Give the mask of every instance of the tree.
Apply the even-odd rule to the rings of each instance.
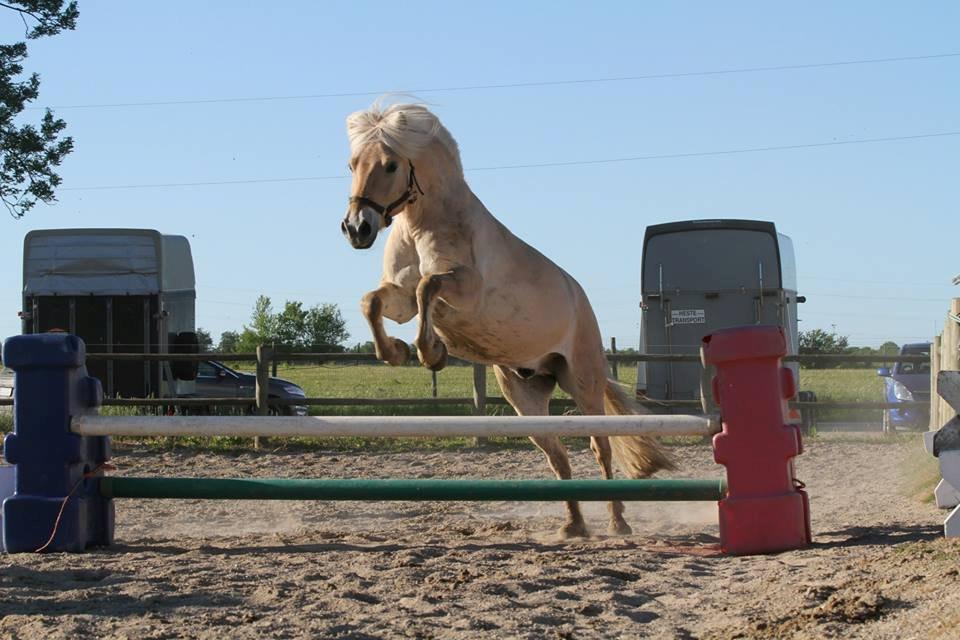
[[[240,337],[239,333],[234,331],[221,332],[220,340],[216,350],[222,353],[233,353],[238,351],[237,347]]]
[[[315,351],[344,351],[343,343],[350,337],[343,318],[336,304],[320,304],[305,310],[303,303],[298,301],[286,301],[281,312],[274,314],[270,297],[260,295],[255,303],[250,325],[245,326],[237,339],[236,350],[242,352],[255,352],[257,345],[271,345],[280,351],[294,352]]]
[[[845,352],[849,345],[847,336],[840,336],[834,332],[829,333],[821,329],[814,329],[812,330],[800,332],[799,337],[799,350],[801,354],[829,354],[833,353],[837,354]]]
[[[880,345],[878,352],[884,355],[898,355],[900,348],[896,343],[891,341],[887,341]]]
[[[54,190],[62,182],[55,169],[73,149],[73,140],[68,136],[60,136],[67,125],[47,108],[38,126],[18,123],[14,121],[39,94],[39,76],[34,73],[26,79],[18,78],[23,72],[23,62],[27,56],[27,46],[24,41],[8,45],[0,45],[0,199],[12,217],[20,218],[35,205],[38,200],[49,204],[56,200]],[[72,1],[65,5],[64,0],[11,0],[0,3],[0,7],[17,12],[26,29],[25,38],[32,39],[54,35],[65,29],[74,30],[78,14],[77,3]]]
[[[306,334],[306,327],[307,311],[304,311],[302,302],[295,302],[287,301],[282,312],[275,316],[275,332],[273,340],[279,348],[290,351],[303,350]]]
[[[354,344],[356,345],[349,350],[355,353],[375,353],[375,344],[371,341],[366,341],[368,342]]]
[[[848,337],[844,336],[840,336],[834,332],[829,333],[821,329],[815,329],[799,333],[799,354],[840,354],[847,353],[849,345]],[[810,368],[826,368],[826,365],[818,363],[810,366]]]
[[[329,303],[325,303],[311,308],[307,311],[306,320],[306,335],[308,348],[326,351],[343,351],[344,349],[342,345],[349,337],[345,321],[337,305]]]
[[[195,332],[197,337],[199,352],[208,352],[213,350],[213,342],[210,332],[198,327]]]
[[[277,331],[277,318],[273,313],[271,300],[268,296],[260,295],[255,302],[254,309],[251,316],[251,325],[249,329],[263,343],[267,343],[276,339]],[[248,329],[245,325],[244,329],[245,333]]]

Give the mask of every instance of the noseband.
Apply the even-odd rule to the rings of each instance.
[[[349,198],[349,203],[361,206],[367,206],[376,211],[383,218],[385,226],[389,227],[392,222],[392,212],[402,206],[416,201],[418,196],[424,193],[417,180],[414,167],[411,161],[407,188],[398,198],[385,206],[365,196],[353,196]]]

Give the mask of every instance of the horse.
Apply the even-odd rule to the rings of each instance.
[[[514,234],[488,211],[466,182],[457,143],[435,114],[421,104],[382,105],[379,101],[369,108],[347,116],[347,130],[350,148],[351,193],[340,231],[355,249],[370,249],[381,231],[394,226],[386,242],[380,285],[362,297],[361,310],[373,334],[377,359],[396,366],[410,360],[409,345],[386,334],[383,317],[401,324],[419,316],[415,347],[421,364],[436,372],[445,366],[448,355],[493,367],[500,389],[518,415],[548,415],[549,402],[556,385],[569,394],[583,415],[626,414],[638,412],[619,385],[608,377],[608,366],[596,317],[584,290],[572,276]],[[646,477],[661,469],[675,468],[671,458],[654,438],[638,436],[591,437],[591,447],[605,479],[614,478],[613,460],[629,478]],[[559,479],[571,479],[569,456],[559,437],[531,437]],[[560,538],[588,537],[588,530],[577,502],[566,502],[566,521],[558,532]],[[615,500],[609,504],[609,532],[617,536],[633,533],[623,516],[623,503]]]

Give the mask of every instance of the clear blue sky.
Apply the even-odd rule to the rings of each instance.
[[[347,179],[109,189],[116,186],[343,176],[348,150],[343,125],[346,114],[369,105],[377,91],[419,89],[459,142],[466,168],[714,151],[960,131],[960,57],[819,68],[483,90],[422,91],[436,88],[695,72],[960,52],[960,5],[953,3],[775,3],[392,2],[81,2],[77,31],[30,43],[28,70],[41,73],[41,104],[67,120],[76,149],[61,168],[64,183],[54,206],[38,205],[24,220],[0,219],[0,336],[19,332],[21,240],[30,228],[141,226],[191,238],[198,280],[198,323],[215,334],[244,325],[256,296],[340,304],[354,342],[370,339],[357,300],[378,281],[383,239],[372,252],[350,249],[338,230],[348,194]],[[739,217],[771,220],[795,241],[802,295],[801,329],[832,328],[862,345],[928,339],[942,324],[949,297],[960,294],[949,279],[960,272],[959,135],[895,142],[575,166],[467,172],[472,189],[504,223],[579,279],[593,301],[605,338],[637,344],[640,241],[647,224],[694,218]],[[356,93],[371,95],[137,106],[78,106]],[[23,37],[17,16],[0,9],[0,38],[7,43]],[[411,324],[396,334],[412,337]]]

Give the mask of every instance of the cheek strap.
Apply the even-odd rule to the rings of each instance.
[[[419,195],[425,195],[416,177],[414,166],[411,161],[407,187],[399,197],[385,206],[365,196],[353,196],[349,198],[349,203],[361,206],[368,206],[377,212],[384,219],[384,226],[389,226],[392,222],[392,213],[397,209],[407,204],[415,202]]]

